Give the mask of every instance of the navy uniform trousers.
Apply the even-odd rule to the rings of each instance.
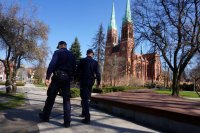
[[[61,89],[62,90],[63,100],[63,105],[64,117],[64,121],[65,123],[69,123],[71,120],[71,112],[70,95],[71,97],[70,92],[70,78],[67,76],[63,78],[61,78],[61,79],[55,76],[53,76],[52,79],[52,81],[47,91],[47,97],[44,108],[43,109],[44,118],[49,119],[49,117],[51,113],[51,111],[55,101],[55,99],[59,90]]]
[[[92,79],[81,79],[80,82],[80,90],[81,102],[82,110],[82,114],[85,118],[86,120],[90,120],[89,104],[90,96],[91,98],[92,86],[93,86],[95,81]]]

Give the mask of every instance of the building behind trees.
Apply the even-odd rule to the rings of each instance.
[[[134,45],[134,35],[132,18],[131,17],[130,0],[127,0],[125,15],[123,19],[121,34],[121,38],[119,42],[118,39],[118,33],[115,18],[115,11],[114,4],[113,2],[112,13],[110,23],[108,27],[107,34],[106,46],[105,51],[104,70],[103,73],[103,84],[106,85],[129,85],[129,80],[130,82],[133,78],[140,79],[145,82],[148,81],[159,81],[161,78],[161,66],[160,57],[156,52],[145,54],[136,54],[134,50],[135,46]]]

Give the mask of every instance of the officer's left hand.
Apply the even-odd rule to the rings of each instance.
[[[45,83],[46,86],[49,86],[49,80],[46,80]]]

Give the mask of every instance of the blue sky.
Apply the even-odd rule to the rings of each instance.
[[[1,0],[0,1],[5,1],[9,3],[16,2],[20,4],[22,8],[26,10],[30,8],[30,1],[33,5],[37,7],[37,11],[35,16],[49,26],[48,42],[47,42],[50,47],[52,52],[56,50],[57,43],[61,40],[67,41],[68,47],[69,49],[71,45],[76,37],[78,37],[81,47],[82,57],[86,57],[85,56],[86,51],[92,43],[92,39],[96,34],[101,23],[103,24],[104,29],[104,33],[106,33],[108,25],[109,24],[112,10],[112,4],[113,0]],[[122,19],[125,13],[126,6],[127,0],[114,0],[116,17],[116,21],[118,29],[118,33],[121,33]],[[52,56],[50,52],[50,58]],[[47,64],[50,62],[48,60]]]
[[[82,56],[84,57],[86,51],[92,43],[92,39],[96,33],[100,25],[102,22],[104,29],[105,34],[110,20],[112,8],[112,0],[32,0],[33,5],[37,6],[37,11],[36,16],[41,20],[48,25],[50,29],[49,36],[48,44],[51,48],[51,52],[52,51],[56,50],[56,46],[59,41],[62,40],[66,41],[68,44],[68,48],[70,47],[76,36],[78,37],[81,47]],[[122,17],[124,16],[125,12],[126,4],[127,0],[114,0],[115,6],[116,18],[118,29],[120,29],[122,21]],[[28,0],[18,0],[24,8],[28,8]]]

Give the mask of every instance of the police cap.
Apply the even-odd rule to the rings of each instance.
[[[62,44],[66,45],[68,44],[64,41],[60,41],[57,46],[57,49],[59,49],[59,45],[64,45]]]
[[[88,49],[87,51],[87,55],[91,53],[95,54],[94,53],[92,49]]]

